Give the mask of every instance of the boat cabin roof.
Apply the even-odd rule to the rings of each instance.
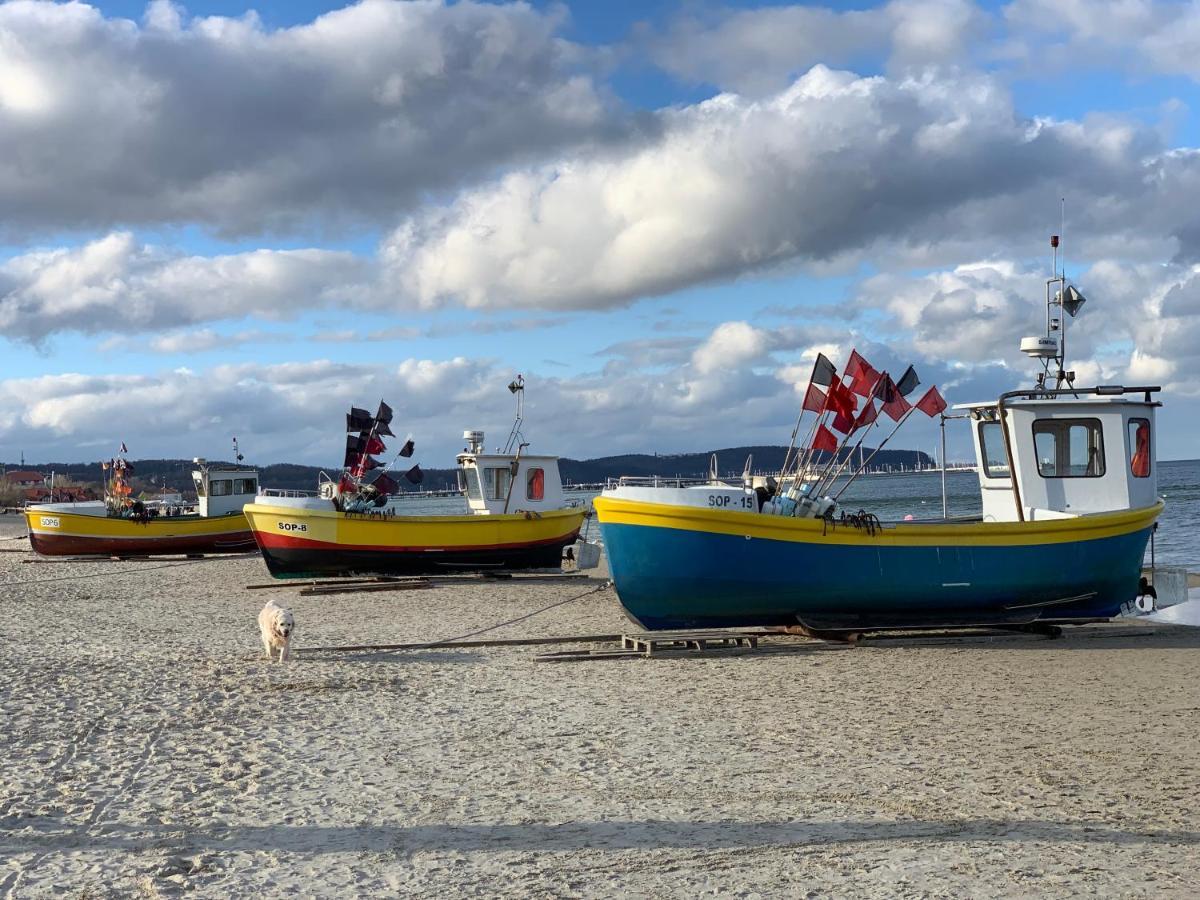
[[[1031,391],[1023,395],[1006,395],[1005,407],[1039,408],[1080,404],[1095,405],[1144,405],[1160,406],[1162,402],[1151,399],[1151,394],[1160,388],[1126,388],[1122,386],[1098,386],[1094,388],[1080,388],[1077,392],[1064,390],[1051,394]],[[953,404],[952,409],[969,411],[983,409],[997,409],[999,400]],[[1144,392],[1144,399],[1136,399],[1131,395]]]
[[[1157,499],[1154,423],[1157,387],[1104,386],[1043,391],[1014,391],[1001,396],[996,401],[955,405],[970,418],[985,521],[1026,521],[1153,506]]]
[[[478,462],[501,461],[512,461],[517,455],[515,451],[511,453],[475,453],[467,452],[461,453],[456,457],[460,463],[474,461]],[[523,453],[520,456],[521,461],[555,462],[560,458],[556,456]]]

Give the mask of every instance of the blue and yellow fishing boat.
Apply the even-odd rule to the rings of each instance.
[[[1164,503],[1157,495],[1154,429],[1158,387],[1074,387],[1074,374],[1063,370],[1063,310],[1072,315],[1084,301],[1058,275],[1047,284],[1047,337],[1025,338],[1021,350],[1046,363],[1035,387],[1004,394],[995,401],[962,405],[947,416],[944,401],[915,408],[970,424],[978,467],[982,512],[977,517],[884,522],[866,512],[843,514],[833,497],[811,493],[810,483],[832,489],[840,482],[810,473],[846,470],[846,456],[801,452],[797,457],[811,461],[775,478],[745,478],[744,483],[650,484],[627,478],[612,485],[594,503],[616,591],[627,614],[647,629],[793,625],[803,630],[843,632],[893,628],[1006,625],[1103,619],[1116,615],[1141,592],[1143,556]]]
[[[849,525],[823,519],[786,517],[751,511],[728,511],[680,503],[678,493],[669,489],[625,487],[607,492],[594,502],[612,575],[622,606],[646,629],[802,625],[814,630],[829,630],[1029,623],[1041,619],[1093,619],[1113,616],[1137,595],[1143,555],[1163,502],[1137,509],[1020,522],[984,521],[905,522]],[[684,487],[702,501],[740,496],[732,487]],[[674,494],[661,503],[646,495],[651,491]]]

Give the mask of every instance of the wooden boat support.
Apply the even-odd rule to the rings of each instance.
[[[652,656],[665,650],[690,650],[701,652],[716,648],[723,649],[740,648],[744,646],[752,650],[757,648],[759,638],[765,632],[750,632],[715,630],[703,631],[667,631],[652,633],[643,633],[622,635],[621,648],[634,650],[646,656]]]

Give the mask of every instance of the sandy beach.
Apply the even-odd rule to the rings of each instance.
[[[1200,679],[1196,679],[1200,629],[1124,625],[1120,636],[1014,637],[949,642],[883,641],[849,648],[789,638],[766,641],[781,653],[544,664],[531,646],[317,656],[302,649],[322,645],[427,641],[462,635],[577,595],[603,581],[437,587],[429,590],[302,597],[293,589],[249,592],[244,586],[269,580],[257,557],[175,563],[109,562],[30,564],[16,517],[0,517],[0,765],[0,897],[212,896],[668,896],[1188,896],[1200,891]],[[493,633],[495,638],[632,631],[607,590]],[[264,660],[254,619],[268,595],[294,608],[298,653],[287,666]]]

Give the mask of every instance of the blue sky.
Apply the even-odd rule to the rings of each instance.
[[[1015,346],[1037,327],[1060,197],[1066,196],[1068,271],[1092,300],[1071,336],[1075,367],[1086,381],[1152,380],[1167,385],[1161,456],[1194,457],[1196,387],[1186,376],[1200,352],[1200,217],[1188,199],[1200,185],[1200,129],[1196,114],[1200,14],[1190,5],[899,0],[882,5],[672,2],[545,3],[160,3],[0,3],[0,133],[6,134],[0,196],[0,460],[92,460],[123,439],[137,456],[219,456],[234,433],[259,461],[333,462],[343,406],[390,400],[435,466],[445,464],[464,427],[507,428],[511,374],[529,378],[529,432],[540,449],[578,456],[785,442],[815,353],[843,361],[855,346],[881,368],[913,364],[953,402],[984,399],[1034,377]],[[915,422],[892,445],[930,447],[933,425]]]

